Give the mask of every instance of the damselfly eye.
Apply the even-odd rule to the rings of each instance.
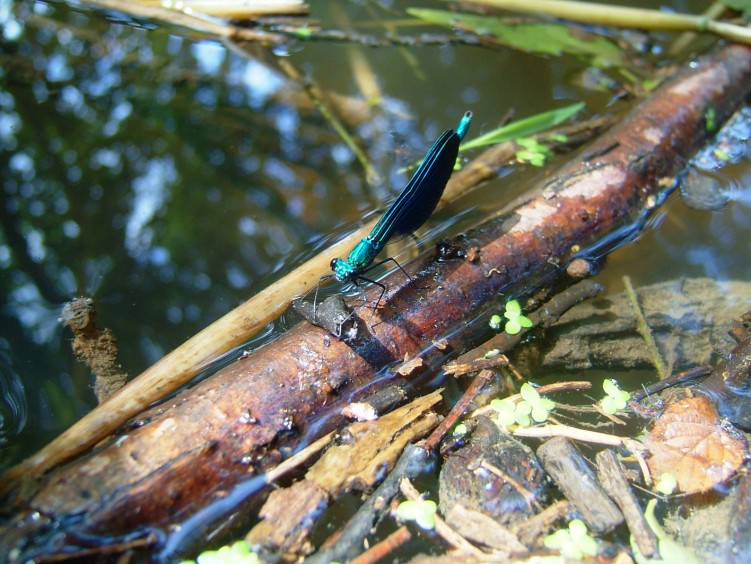
[[[335,258],[336,259],[332,259],[330,263],[330,267],[332,270],[336,268],[337,263],[339,259]]]

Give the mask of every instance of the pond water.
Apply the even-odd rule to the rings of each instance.
[[[469,138],[496,127],[511,108],[517,118],[583,101],[586,117],[626,109],[631,102],[591,89],[577,79],[589,64],[574,57],[550,57],[463,44],[371,48],[352,43],[291,39],[271,50],[226,44],[162,25],[127,18],[74,3],[1,0],[0,159],[3,186],[0,192],[0,466],[8,467],[39,448],[95,406],[90,373],[70,352],[71,333],[59,323],[61,303],[79,294],[95,298],[100,326],[110,328],[119,341],[122,367],[133,377],[194,334],[266,286],[392,199],[406,180],[400,168],[420,157],[444,128],[454,127],[465,110],[475,112]],[[638,240],[615,251],[598,277],[614,293],[622,290],[621,276],[628,275],[636,286],[683,277],[708,276],[718,281],[750,279],[751,167],[745,153],[716,175],[731,193],[728,205],[716,211],[690,209],[675,192]],[[501,203],[520,194],[542,171],[522,165],[437,214],[428,224],[427,244],[479,222]],[[345,119],[382,181],[369,183],[360,162],[278,62],[291,63],[325,95],[353,97],[353,114]],[[313,3],[313,16],[330,26],[381,36],[383,21],[394,20],[402,26],[407,15],[389,3]],[[399,34],[448,33],[445,29],[417,26],[398,28]],[[646,59],[657,67],[667,64],[658,44]],[[696,11],[703,3],[667,2],[675,10]],[[362,100],[377,95],[374,107]],[[258,339],[273,334],[270,326]]]

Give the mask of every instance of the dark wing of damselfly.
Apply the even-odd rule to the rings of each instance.
[[[406,186],[381,217],[369,235],[374,244],[382,248],[392,236],[412,233],[426,221],[437,205],[454,168],[461,139],[453,130],[448,129],[438,139],[429,150],[421,164]]]

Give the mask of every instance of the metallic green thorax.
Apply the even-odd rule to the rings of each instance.
[[[458,154],[459,144],[467,132],[472,116],[471,112],[465,112],[456,131],[447,129],[432,146],[412,178],[376,224],[370,234],[359,242],[345,260],[337,258],[331,261],[331,267],[338,282],[352,282],[364,273],[392,236],[411,233],[420,227],[433,212],[451,175]]]
[[[337,281],[342,282],[350,282],[366,269],[370,265],[381,249],[381,247],[377,247],[369,236],[362,239],[349,254],[346,260],[336,258],[331,261],[331,268]]]

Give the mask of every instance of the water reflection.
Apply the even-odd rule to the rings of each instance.
[[[179,179],[174,160],[169,156],[164,157],[152,159],[145,164],[145,172],[133,180],[131,185],[133,194],[131,208],[125,223],[125,238],[124,245],[129,254],[139,263],[150,262],[157,266],[163,266],[169,262],[169,251],[163,247],[155,246],[155,232],[150,226],[158,211],[166,214],[166,204],[170,197],[171,188]]]
[[[29,412],[45,415],[32,418],[21,436],[26,452],[14,452],[14,458],[28,454],[93,406],[89,371],[71,357],[68,334],[58,324],[60,304],[78,294],[92,295],[98,301],[100,321],[118,337],[122,364],[134,375],[266,284],[275,271],[292,268],[302,246],[345,216],[331,181],[361,184],[360,171],[352,170],[349,149],[333,151],[320,137],[335,138],[318,115],[306,109],[305,118],[285,76],[266,61],[230,50],[216,41],[189,41],[162,28],[149,30],[113,22],[100,13],[59,3],[1,1],[0,18],[4,38],[0,90],[0,164],[4,181],[0,193],[0,337],[12,353],[16,374],[28,391]],[[22,424],[4,426],[6,441]]]

